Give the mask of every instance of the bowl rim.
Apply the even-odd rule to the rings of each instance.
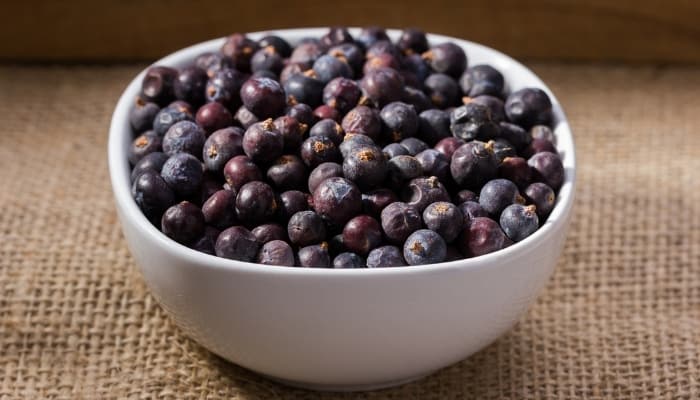
[[[562,159],[565,170],[565,179],[558,193],[555,206],[544,224],[530,236],[504,249],[481,256],[434,264],[383,268],[355,268],[347,269],[274,266],[228,259],[200,252],[173,241],[151,224],[136,204],[131,194],[130,168],[127,157],[123,136],[131,133],[129,115],[146,71],[152,65],[182,65],[202,53],[218,51],[226,37],[205,41],[183,48],[156,61],[137,74],[121,94],[112,116],[109,130],[108,149],[108,162],[110,178],[116,204],[122,211],[122,218],[130,219],[134,227],[143,235],[147,235],[166,251],[183,260],[207,268],[259,274],[300,274],[320,277],[354,275],[432,274],[446,271],[490,268],[507,260],[518,257],[538,241],[546,241],[559,231],[560,226],[567,223],[573,206],[576,178],[576,167],[574,139],[566,116],[559,101],[546,84],[528,68],[511,57],[495,49],[467,40],[438,34],[426,33],[430,43],[453,42],[464,48],[469,59],[469,48],[488,53],[501,65],[509,65],[548,94],[552,102],[555,123],[554,128],[557,139],[556,145],[559,152],[565,151]],[[328,28],[317,27],[309,28],[277,29],[247,33],[248,38],[257,39],[269,34],[276,34],[292,42],[306,36],[318,37],[326,33]],[[393,42],[403,32],[398,29],[385,29]],[[360,27],[348,28],[352,35],[359,33]],[[509,77],[504,73],[507,84]]]

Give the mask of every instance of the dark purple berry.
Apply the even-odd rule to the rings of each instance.
[[[398,190],[404,187],[408,181],[423,175],[423,171],[421,165],[415,157],[408,155],[400,155],[390,159],[387,163],[387,181],[389,186]]]
[[[537,230],[539,226],[539,222],[535,205],[524,206],[519,204],[513,204],[504,209],[500,216],[499,222],[502,229],[509,239],[515,242],[521,241]]]
[[[406,28],[402,33],[397,42],[397,47],[405,54],[421,54],[427,51],[429,48],[428,40],[424,32],[415,28]]]
[[[556,138],[553,131],[549,126],[543,125],[535,125],[530,129],[529,133],[532,139],[541,139],[546,140],[552,143],[556,143]]]
[[[271,71],[267,70],[259,70],[250,75],[250,78],[264,78],[271,79],[276,81],[280,81],[278,75]]]
[[[358,255],[354,253],[348,252],[342,252],[336,256],[333,260],[332,264],[333,268],[361,268],[366,267],[366,263],[365,259]]]
[[[498,223],[489,218],[482,217],[478,217],[471,220],[466,226],[458,240],[460,249],[466,257],[474,257],[486,254],[500,250],[508,246],[512,243],[501,229]]]
[[[483,184],[496,176],[498,161],[495,156],[491,147],[484,143],[479,141],[472,141],[463,145],[456,150],[452,156],[450,167],[452,176],[456,182],[463,188],[474,190],[479,189]]]
[[[293,190],[291,191],[286,191],[280,194],[278,213],[281,220],[287,222],[291,216],[300,211],[309,210],[309,195],[303,192]]]
[[[205,253],[211,255],[215,255],[215,243],[217,238],[220,233],[218,229],[211,227],[207,226],[203,235],[190,246],[194,250]]]
[[[326,231],[323,219],[315,211],[300,211],[291,216],[288,223],[287,228],[288,237],[293,244],[300,246],[307,246],[312,244],[319,243],[326,239]]]
[[[200,125],[207,135],[215,131],[231,126],[233,123],[233,117],[229,110],[222,104],[218,102],[211,102],[200,107],[195,116],[195,121]]]
[[[158,173],[157,171],[146,169],[134,180],[131,190],[132,196],[138,206],[149,220],[156,223],[160,218],[163,212],[176,201],[173,191]]]
[[[194,197],[190,197],[190,201],[196,202],[197,205],[202,205],[215,193],[223,188],[227,189],[221,175],[210,171],[204,171],[202,182],[200,186],[199,194],[199,198]]]
[[[296,118],[285,115],[274,120],[275,127],[281,134],[283,138],[284,151],[290,153],[296,152],[303,141],[308,128],[307,124],[300,123]]]
[[[351,79],[353,76],[353,71],[349,64],[339,58],[328,55],[322,55],[313,63],[313,70],[315,73],[317,79],[325,85],[335,78],[342,77]]]
[[[350,65],[353,70],[355,76],[360,76],[361,74],[365,58],[364,54],[360,48],[354,44],[348,43],[344,43],[333,47],[328,50],[327,54],[345,61]]]
[[[262,180],[262,173],[257,165],[248,157],[243,155],[232,157],[225,165],[223,171],[224,176],[228,185],[230,185],[234,190],[238,190],[245,184],[249,182]]]
[[[531,180],[531,170],[526,160],[520,157],[506,157],[498,167],[498,174],[499,178],[506,179],[514,183],[518,188],[523,189],[528,186]]]
[[[342,143],[345,133],[342,128],[341,125],[332,119],[322,119],[312,126],[309,132],[309,136],[324,136],[332,140],[336,145],[340,145]]]
[[[499,129],[498,125],[492,120],[490,111],[487,107],[473,102],[470,102],[453,110],[450,116],[450,128],[454,136],[468,141],[476,139],[481,140],[488,140],[497,136]]]
[[[202,206],[202,212],[204,216],[204,219],[207,224],[223,230],[235,224],[236,222],[236,217],[235,204],[236,194],[232,191],[223,189],[216,192],[207,199]]]
[[[258,50],[258,44],[248,38],[243,34],[235,33],[227,37],[221,49],[222,54],[230,58],[233,65],[237,70],[244,72],[250,72],[250,61],[253,55]]]
[[[504,102],[499,98],[493,96],[487,95],[483,95],[472,98],[464,98],[463,101],[467,102],[471,102],[483,105],[487,107],[490,111],[491,115],[491,119],[496,123],[504,122],[506,119],[504,107]]]
[[[237,121],[245,130],[261,120],[254,114],[244,106],[239,107],[234,116],[235,121]]]
[[[305,189],[307,183],[307,169],[305,165],[299,157],[294,155],[283,155],[275,160],[268,169],[266,174],[269,181],[279,190]]]
[[[276,240],[288,241],[287,231],[286,228],[278,224],[274,223],[270,223],[256,226],[251,232],[259,243],[263,244]]]
[[[374,70],[382,68],[391,68],[397,70],[400,68],[400,60],[392,54],[388,53],[381,53],[368,58],[367,59],[363,66],[363,73],[366,74]]]
[[[557,154],[550,152],[538,152],[527,160],[531,168],[533,180],[537,182],[542,182],[551,187],[554,191],[558,191],[564,180],[564,169],[561,159]]]
[[[251,78],[244,83],[240,91],[240,95],[244,106],[259,118],[273,118],[279,116],[283,112],[286,105],[286,99],[285,92],[277,81],[267,78]]]
[[[410,205],[416,208],[421,213],[429,204],[441,201],[450,201],[449,193],[435,175],[430,177],[422,177],[411,180],[408,185],[403,191],[402,199]]]
[[[424,82],[424,86],[427,94],[435,107],[442,109],[452,106],[458,105],[460,100],[460,90],[456,81],[451,77],[445,74],[439,73],[435,73],[427,77]]]
[[[469,190],[463,189],[465,190],[461,190],[454,194],[453,199],[454,204],[458,204],[458,205],[468,201],[477,202],[478,202],[478,195],[474,192]]]
[[[355,184],[344,178],[334,177],[325,180],[313,191],[313,205],[317,213],[334,226],[341,226],[354,216],[360,213],[362,207],[361,198],[361,193]]]
[[[553,144],[553,143],[545,139],[533,139],[525,149],[523,149],[522,153],[524,157],[529,158],[538,153],[543,152],[557,153],[556,147]]]
[[[505,122],[501,122],[499,125],[500,129],[500,138],[505,139],[514,146],[515,150],[521,150],[530,143],[532,139],[529,133],[519,126],[517,125]]]
[[[381,150],[376,146],[369,145],[361,146],[358,145],[352,149],[342,163],[343,175],[348,179],[354,182],[361,187],[366,188],[376,187],[382,183],[387,175],[388,171],[388,164]]]
[[[461,203],[458,207],[463,216],[463,226],[468,226],[470,222],[474,219],[478,217],[489,217],[488,213],[483,208],[478,202],[474,201],[466,201]]]
[[[532,204],[536,207],[536,211],[541,221],[544,222],[554,207],[555,201],[556,199],[554,191],[547,185],[541,182],[537,182],[529,185],[524,191],[524,196],[526,199],[528,204]]]
[[[378,113],[369,107],[360,105],[350,110],[343,119],[341,125],[345,132],[348,133],[364,135],[374,140],[378,139],[381,132],[382,125]]]
[[[510,157],[517,157],[516,147],[508,141],[502,138],[498,138],[490,141],[486,144],[491,147],[495,156],[499,163],[503,162],[504,159]]]
[[[169,157],[162,167],[161,175],[167,184],[179,195],[185,197],[192,195],[198,192],[203,176],[203,170],[202,163],[195,157],[188,153],[176,153]]]
[[[417,114],[413,106],[407,104],[402,102],[392,102],[383,107],[380,113],[380,117],[382,121],[385,137],[390,138],[391,141],[399,141],[405,138],[414,136],[417,132],[419,123]]]
[[[316,107],[322,103],[324,86],[324,83],[317,79],[313,70],[309,70],[308,72],[294,74],[284,81],[284,89],[288,103],[293,104],[302,103],[307,104],[312,107]]]
[[[302,267],[308,267],[325,268],[330,267],[330,256],[328,250],[328,244],[324,242],[320,244],[303,247],[297,253],[299,265]]]
[[[160,107],[155,103],[146,101],[140,97],[138,97],[134,108],[131,112],[129,118],[131,126],[135,133],[140,133],[150,129],[153,127],[153,122],[156,115],[160,110]]]
[[[504,85],[504,77],[499,71],[489,65],[482,64],[468,68],[460,78],[460,84],[463,92],[466,96],[473,97],[483,95],[489,95],[498,97],[502,96]]]
[[[330,27],[328,32],[320,38],[320,41],[326,48],[338,45],[344,43],[355,43],[353,38],[345,27]]]
[[[548,125],[552,119],[552,105],[551,101],[546,93],[540,89],[536,88],[524,88],[509,95],[505,103],[505,110],[508,120],[521,126],[527,129],[538,124]]]
[[[278,36],[274,35],[268,35],[258,40],[258,46],[261,48],[272,47],[278,53],[283,57],[286,58],[290,56],[292,51],[292,48],[288,42],[284,39]]]
[[[427,144],[421,140],[416,138],[411,137],[409,138],[403,139],[400,143],[403,147],[407,149],[409,155],[414,156],[430,147]]]
[[[343,243],[345,248],[360,255],[367,255],[369,251],[381,245],[382,241],[382,231],[379,223],[373,217],[366,215],[360,215],[349,220],[343,229]]]
[[[366,55],[367,58],[371,58],[376,57],[382,54],[389,54],[393,56],[398,59],[401,59],[402,55],[401,51],[389,40],[379,40],[367,48]]]
[[[319,106],[315,109],[313,113],[317,120],[327,119],[331,119],[337,122],[341,122],[342,116],[338,110],[334,108],[324,104]]]
[[[410,234],[421,228],[422,223],[421,218],[420,211],[413,206],[402,202],[394,202],[385,207],[381,213],[381,225],[384,232],[389,241],[396,243],[403,243]]]
[[[273,46],[259,48],[252,57],[250,62],[251,70],[255,73],[263,71],[269,71],[276,75],[280,73],[284,66],[284,59],[276,50]]]
[[[187,107],[177,106],[167,106],[169,107],[162,108],[156,115],[153,121],[153,130],[157,135],[162,136],[176,123],[182,121],[191,121],[195,120]]]
[[[262,122],[256,123],[252,125],[246,130],[242,140],[242,145],[244,153],[255,162],[260,163],[270,163],[282,154],[284,148],[283,135],[277,130],[271,118]]]
[[[206,137],[204,131],[195,123],[191,121],[180,121],[170,127],[164,136],[162,142],[162,148],[164,153],[171,155],[178,153],[188,153],[197,157],[201,156]]]
[[[389,41],[390,39],[387,34],[384,28],[379,27],[375,26],[363,27],[359,34],[355,39],[356,42],[366,49],[370,47],[375,43],[379,41]]]
[[[147,171],[153,171],[160,175],[162,167],[169,157],[165,154],[161,152],[154,152],[145,155],[135,164],[131,172],[131,180],[134,181],[138,176]]]
[[[234,69],[224,69],[215,73],[209,80],[206,85],[205,94],[206,100],[210,102],[218,102],[222,104],[230,110],[234,110],[241,106],[240,91],[246,77],[240,72]]]
[[[272,219],[277,210],[277,203],[274,192],[268,184],[258,181],[253,181],[243,185],[238,192],[236,199],[236,212],[239,219],[244,222],[250,224],[257,224]]]
[[[163,215],[161,222],[161,229],[164,234],[179,243],[184,244],[192,243],[203,235],[205,227],[204,217],[201,210],[193,204],[187,201],[183,201],[167,209]]]
[[[233,64],[231,59],[218,52],[212,53],[210,52],[201,54],[194,60],[194,65],[205,70],[207,74],[210,78],[214,76],[218,71],[225,69],[229,69],[233,68]]]
[[[134,139],[128,151],[128,159],[131,165],[135,165],[145,156],[151,153],[162,151],[162,139],[152,131],[148,131]]]
[[[361,90],[358,84],[353,80],[341,77],[339,77],[330,81],[323,90],[323,102],[327,105],[336,109],[342,114],[346,114],[350,110],[358,104],[362,94]]]
[[[438,233],[428,229],[421,229],[411,234],[407,239],[403,247],[403,252],[404,258],[409,265],[417,265],[439,263],[445,260],[447,248],[445,241]]]
[[[411,86],[405,86],[402,96],[401,101],[412,106],[415,110],[417,114],[433,107],[433,105],[429,97],[421,90]]]
[[[309,137],[302,143],[300,152],[301,157],[305,164],[311,168],[314,168],[320,164],[326,162],[338,162],[342,158],[338,148],[332,140],[324,136],[316,136],[314,137]]]
[[[346,133],[343,139],[343,141],[338,147],[341,153],[342,157],[347,157],[356,147],[367,146],[376,146],[374,141],[369,137],[363,134]]]
[[[448,160],[452,160],[453,155],[458,148],[465,144],[464,140],[454,137],[448,137],[442,139],[435,144],[434,149],[440,152],[446,156]]]
[[[390,143],[381,150],[385,154],[386,158],[390,159],[394,158],[398,156],[406,155],[406,156],[410,155],[408,149],[399,143]]]
[[[427,60],[430,65],[436,72],[446,74],[458,80],[466,68],[467,64],[467,58],[463,49],[459,46],[450,42],[445,42],[432,47],[429,51],[423,53],[423,58]]]
[[[419,130],[416,136],[431,146],[443,139],[451,136],[452,134],[450,130],[450,117],[448,112],[436,109],[430,109],[419,113]]]
[[[197,106],[204,103],[205,99],[205,89],[208,79],[206,70],[196,66],[190,66],[180,70],[178,75],[174,82],[174,94],[177,99],[185,101],[192,105]]]
[[[366,97],[379,107],[383,107],[389,103],[398,101],[402,98],[404,86],[402,77],[397,71],[389,68],[384,68],[371,71],[362,78],[360,85]]]
[[[293,249],[285,241],[279,240],[273,240],[264,244],[260,250],[257,257],[257,263],[266,265],[287,266],[294,266],[295,261]]]
[[[326,162],[320,164],[315,168],[311,172],[308,178],[308,188],[310,193],[313,193],[320,183],[329,178],[334,177],[343,177],[343,172],[342,167],[340,164],[332,162]]]
[[[411,54],[403,58],[403,64],[402,75],[406,83],[417,88],[420,88],[427,77],[433,72],[430,66],[419,54]]]
[[[435,202],[426,207],[423,213],[423,222],[427,228],[438,233],[448,243],[454,241],[462,230],[464,217],[458,207],[451,203],[447,202]]]
[[[318,43],[310,42],[301,43],[295,47],[289,59],[289,63],[297,63],[301,64],[307,68],[311,68],[315,61],[322,55],[324,51]]]
[[[179,72],[175,69],[163,66],[154,66],[147,70],[142,82],[141,95],[146,101],[155,103],[161,106],[166,105],[174,99],[174,91],[173,86]]]
[[[450,168],[450,163],[446,156],[434,149],[426,149],[415,156],[416,159],[422,167],[423,174],[427,176],[436,176],[441,182],[445,183],[451,181]]]
[[[228,161],[234,157],[243,154],[242,142],[243,134],[242,128],[234,127],[229,127],[213,132],[207,139],[204,144],[202,154],[204,164],[207,170],[215,172],[221,172]]]
[[[490,181],[489,181],[483,186],[479,195],[479,204],[490,214],[497,217],[501,213],[503,209],[512,204],[517,203],[523,203],[524,199],[520,195],[517,186],[511,181],[504,179],[495,179]]]
[[[308,70],[309,70],[310,66],[302,63],[296,62],[288,62],[282,70],[279,75],[279,81],[284,87],[289,79],[296,75],[301,74]],[[311,69],[309,73],[313,72]],[[290,101],[288,98],[288,102]]]
[[[374,248],[368,255],[366,262],[368,268],[394,267],[405,266],[407,265],[404,259],[401,251],[398,247],[390,245]]]
[[[221,232],[216,241],[215,246],[215,252],[217,256],[230,259],[247,262],[251,262],[255,260],[260,246],[252,233],[244,227],[240,226],[233,226]]]
[[[382,211],[386,206],[399,200],[395,193],[392,190],[381,188],[362,195],[363,212],[375,217],[379,217]]]
[[[313,125],[316,120],[313,114],[313,110],[308,104],[299,103],[291,106],[287,111],[286,115],[290,117],[295,118],[298,122],[307,126],[307,127]]]

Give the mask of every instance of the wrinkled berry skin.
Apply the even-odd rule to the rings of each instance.
[[[252,233],[244,227],[240,226],[233,226],[221,232],[216,241],[215,246],[215,252],[217,256],[230,259],[247,262],[251,262],[255,260],[260,246]]]
[[[398,244],[403,243],[410,234],[421,228],[422,222],[420,213],[415,207],[403,202],[396,202],[390,204],[383,209],[381,213],[381,226],[387,238],[390,241]]]
[[[499,220],[501,228],[510,239],[515,242],[521,241],[536,231],[540,227],[535,205],[525,206],[518,204],[513,204],[504,209]]]
[[[245,36],[244,34],[235,33],[227,37],[221,49],[221,53],[230,59],[234,67],[241,72],[247,73],[251,71],[250,64],[251,58],[258,49],[258,44]]]
[[[135,133],[140,133],[150,129],[153,127],[153,122],[156,115],[160,110],[160,107],[155,103],[146,101],[139,97],[136,102],[135,107],[131,112],[129,118],[130,124]]]
[[[348,111],[342,121],[341,126],[346,133],[359,134],[364,135],[374,140],[378,139],[382,129],[381,121],[377,113],[369,107],[360,105]]]
[[[422,168],[423,174],[427,176],[436,176],[441,182],[446,183],[451,180],[450,169],[450,164],[446,156],[434,149],[427,149],[415,155],[415,159],[418,161]]]
[[[403,252],[404,258],[409,265],[417,265],[439,263],[444,261],[446,256],[447,248],[445,241],[438,233],[428,229],[421,229],[411,234],[407,239],[403,247]]]
[[[423,141],[432,146],[443,139],[451,136],[449,113],[442,110],[434,109],[430,109],[424,111],[419,114],[419,129],[417,135]]]
[[[413,106],[399,101],[390,103],[383,107],[380,113],[385,137],[389,138],[393,141],[398,141],[404,138],[415,136],[419,125],[418,116]]]
[[[237,223],[236,218],[235,203],[236,195],[233,191],[225,190],[219,190],[213,194],[206,200],[202,206],[202,211],[206,224],[221,229],[225,229]]]
[[[155,116],[153,122],[153,130],[157,135],[162,136],[169,130],[169,128],[178,122],[183,121],[193,121],[193,117],[188,108],[177,106],[169,106],[161,109]]]
[[[293,244],[300,246],[307,246],[313,244],[319,243],[325,239],[326,235],[325,225],[322,218],[315,211],[301,211],[294,214],[289,220],[287,228],[288,237]]]
[[[553,209],[555,204],[556,197],[552,188],[545,184],[540,182],[536,182],[528,186],[524,191],[524,195],[528,204],[535,205],[537,214],[541,222],[544,222]]]
[[[258,242],[263,244],[274,240],[278,240],[287,241],[288,239],[287,233],[287,229],[278,224],[274,223],[268,223],[266,224],[260,225],[251,230],[251,232],[255,237]]]
[[[538,88],[525,88],[510,94],[506,100],[505,105],[505,112],[508,120],[521,126],[526,129],[539,124],[548,125],[552,119],[552,104],[547,94],[542,90]]]
[[[299,249],[298,254],[298,262],[301,267],[306,267],[325,268],[330,267],[330,256],[328,250],[328,244],[324,242],[324,243],[316,245],[312,245]]]
[[[371,71],[365,75],[360,82],[360,86],[367,97],[380,108],[392,102],[398,101],[402,98],[403,92],[403,80],[400,74],[395,70],[388,68],[382,68]]]
[[[509,246],[512,242],[504,233],[497,222],[489,218],[482,217],[478,217],[471,220],[462,232],[458,240],[458,244],[462,253],[467,257],[475,257],[497,251]]]
[[[225,106],[217,102],[211,102],[200,107],[195,116],[195,120],[204,130],[206,134],[210,134],[215,131],[221,129],[231,126],[233,123],[233,116]]]
[[[344,248],[360,255],[367,255],[369,251],[379,246],[382,242],[382,231],[379,223],[373,217],[366,215],[360,215],[353,218],[347,222],[342,231]]]
[[[246,183],[253,181],[262,181],[262,173],[257,165],[248,157],[243,155],[239,155],[232,158],[225,164],[223,172],[226,181],[234,190],[238,190]]]
[[[464,73],[460,79],[460,84],[463,92],[466,96],[473,97],[484,95],[489,95],[498,97],[502,96],[504,85],[504,78],[502,74],[494,68],[489,65],[482,64],[470,67]]]
[[[450,198],[449,194],[442,183],[434,176],[429,177],[422,177],[411,180],[405,189],[402,194],[402,199],[410,205],[414,207],[421,213],[431,203],[442,201],[449,202]]]
[[[205,87],[208,80],[207,72],[202,68],[195,66],[191,66],[180,69],[178,76],[174,81],[174,85],[173,89],[175,97],[180,100],[183,100],[194,106],[198,106],[204,103],[205,99]]]
[[[485,143],[478,141],[473,141],[465,144],[458,148],[454,153],[452,157],[450,166],[451,174],[455,181],[463,188],[473,190],[479,189],[484,183],[496,176],[498,162],[491,149]]]
[[[366,263],[365,259],[358,255],[354,253],[348,252],[342,252],[336,256],[333,260],[332,264],[333,268],[361,268],[366,267]]]
[[[527,160],[531,168],[533,180],[538,182],[542,182],[548,185],[555,191],[559,191],[564,179],[564,169],[561,159],[557,154],[549,152],[538,152]]]
[[[166,105],[174,99],[174,92],[173,87],[178,75],[178,71],[172,68],[161,66],[154,66],[147,70],[142,82],[141,96],[147,101],[155,103],[161,106]]]
[[[394,191],[385,188],[381,188],[371,191],[366,194],[362,194],[363,212],[374,217],[379,217],[382,211],[386,206],[399,200]]]
[[[137,164],[142,158],[151,153],[157,152],[161,152],[162,148],[162,138],[154,133],[153,131],[148,131],[143,134],[135,138],[128,150],[128,154],[127,156],[129,161],[132,166]]]
[[[237,216],[241,221],[250,224],[257,224],[271,220],[277,210],[277,204],[274,191],[268,184],[258,181],[253,181],[243,185],[238,192],[235,203]]]
[[[279,240],[273,240],[264,244],[260,250],[257,257],[257,263],[266,265],[287,266],[294,266],[295,259],[294,258],[294,253],[291,247],[285,241]]]
[[[313,204],[316,212],[332,225],[341,226],[354,216],[360,213],[362,205],[361,200],[361,193],[355,184],[344,178],[335,177],[324,180],[314,191],[313,196]]]
[[[163,212],[175,202],[175,195],[172,190],[158,173],[157,171],[149,170],[144,170],[135,180],[131,189],[132,196],[139,207],[150,221],[155,222],[159,220]]]
[[[387,180],[388,186],[399,190],[404,187],[408,181],[423,175],[422,167],[418,160],[414,157],[409,155],[400,155],[390,159],[387,163]]]
[[[213,132],[207,139],[204,144],[202,152],[202,157],[207,170],[215,172],[221,172],[228,161],[234,157],[243,154],[242,142],[243,136],[243,130],[237,127],[229,127]]]
[[[460,90],[456,81],[451,77],[445,74],[439,73],[435,73],[427,77],[424,82],[424,86],[427,94],[434,106],[440,109],[444,109],[448,107],[458,105],[460,98]]]
[[[390,245],[374,248],[368,255],[366,262],[368,268],[396,267],[408,265],[404,259],[401,251],[397,246]]]
[[[496,217],[501,213],[503,209],[512,204],[524,202],[524,200],[520,195],[517,186],[511,181],[504,179],[495,179],[486,183],[482,188],[479,197],[479,204],[490,214]]]
[[[240,95],[244,106],[259,118],[271,118],[281,115],[286,105],[286,97],[284,91],[278,82],[268,78],[251,78],[244,83],[240,91]]]
[[[336,109],[343,115],[357,105],[362,94],[361,90],[358,84],[353,80],[341,77],[337,77],[330,81],[325,87],[323,91],[323,103]]]
[[[348,179],[354,182],[359,186],[365,188],[372,188],[381,184],[387,175],[388,171],[388,164],[382,152],[378,147],[369,145],[370,146],[359,146],[350,151],[350,152],[344,160],[342,165],[343,175]]]
[[[312,126],[309,132],[309,136],[323,136],[327,137],[333,141],[337,146],[341,144],[343,140],[345,134],[340,124],[332,119],[322,119]]]
[[[276,128],[272,119],[268,119],[262,122],[254,124],[246,130],[242,140],[242,147],[245,154],[255,162],[264,164],[269,163],[281,156],[284,148],[283,136]]]
[[[278,190],[304,189],[307,184],[307,168],[300,158],[294,155],[283,155],[274,161],[267,171],[266,175],[269,181],[273,183]]]
[[[300,152],[302,160],[310,168],[314,168],[320,164],[326,162],[336,162],[340,161],[341,157],[340,151],[333,141],[329,138],[324,136],[317,136],[313,137],[309,137],[302,143]]]
[[[336,163],[331,162],[327,162],[319,165],[313,170],[309,176],[307,184],[308,184],[309,193],[313,193],[320,183],[329,178],[334,177],[343,177],[343,170],[341,165]]]
[[[179,243],[184,244],[188,244],[193,242],[203,235],[205,227],[204,217],[201,210],[193,204],[187,201],[183,201],[167,209],[162,218],[161,223],[161,229],[164,234]]]
[[[300,211],[309,210],[309,195],[300,191],[290,190],[292,191],[286,191],[280,194],[280,198],[278,212],[279,216],[282,221],[287,222],[291,216]]]
[[[439,73],[443,73],[448,75],[455,79],[459,79],[466,68],[467,64],[467,58],[463,49],[454,43],[449,42],[445,42],[432,47],[429,51],[423,54],[423,56],[434,70]]]
[[[423,212],[423,222],[427,228],[437,233],[448,243],[454,241],[462,230],[464,217],[458,207],[451,203],[447,202],[436,202],[429,205]]]
[[[245,76],[237,70],[233,69],[223,69],[216,72],[209,80],[206,85],[205,94],[207,102],[218,102],[222,104],[229,110],[234,110],[241,106],[240,91],[244,82]]]
[[[487,107],[477,103],[470,102],[453,110],[450,116],[450,128],[454,136],[464,140],[487,140],[496,137],[499,131],[498,125],[492,120],[490,111]]]
[[[204,132],[196,123],[189,121],[180,121],[170,127],[164,136],[162,142],[163,152],[169,155],[182,152],[191,154],[197,157],[201,156],[206,137]]]
[[[462,214],[463,218],[463,225],[464,227],[468,226],[470,222],[474,219],[478,217],[489,217],[488,212],[476,201],[466,201],[457,206]]]
[[[284,81],[284,89],[289,103],[292,104],[303,103],[312,107],[316,107],[321,104],[324,87],[324,83],[319,80],[311,73],[298,73],[292,75]]]
[[[450,161],[453,157],[453,155],[458,148],[465,144],[464,140],[454,137],[448,137],[443,139],[442,139],[435,144],[434,149],[440,152],[446,156]]]
[[[154,152],[146,155],[141,158],[134,166],[131,172],[131,181],[135,181],[141,174],[147,171],[152,171],[158,174],[160,174],[162,167],[169,157],[165,154],[161,152]]]
[[[161,173],[161,175],[167,184],[180,196],[185,197],[195,194],[199,189],[203,176],[203,170],[201,162],[195,157],[188,153],[176,153],[169,158],[164,164]]]

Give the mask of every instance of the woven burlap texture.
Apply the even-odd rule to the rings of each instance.
[[[561,65],[535,65],[535,69],[552,87],[568,111],[576,137],[579,180],[575,213],[563,256],[554,275],[534,306],[509,333],[473,357],[417,382],[389,390],[356,394],[323,394],[284,387],[223,361],[184,336],[149,294],[126,247],[115,213],[107,170],[106,143],[109,118],[119,94],[140,66],[104,67],[0,67],[0,355],[0,399],[356,399],[700,399],[700,69]]]

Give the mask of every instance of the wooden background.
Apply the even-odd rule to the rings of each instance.
[[[297,1],[261,0],[234,1],[138,0],[105,1],[91,0],[57,1],[22,0],[2,3],[0,30],[0,61],[114,61],[153,60],[184,46],[237,31],[243,32],[275,28],[338,25],[360,26],[374,24],[389,27],[417,26],[429,31],[462,37],[492,46],[519,58],[579,61],[613,61],[669,63],[700,63],[700,0],[593,0],[589,1],[505,0],[442,1],[437,0],[408,1],[388,0]]]

